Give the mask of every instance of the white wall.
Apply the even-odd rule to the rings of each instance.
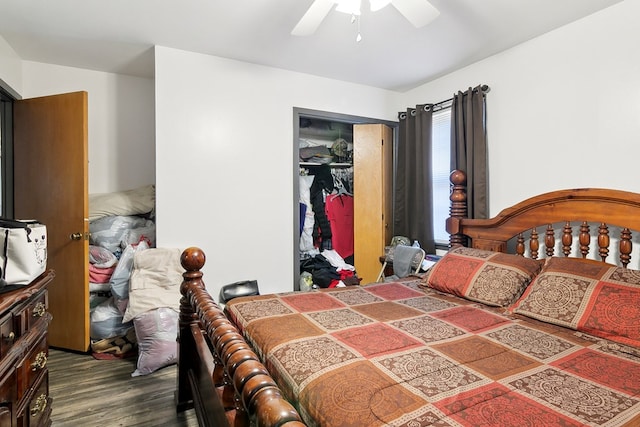
[[[640,192],[640,173],[636,165],[640,152],[640,57],[638,53],[640,0],[627,0],[609,8],[413,90],[403,95],[407,105],[448,99],[456,90],[487,83],[491,88],[487,98],[490,183],[490,209],[492,215],[520,200],[544,192],[563,188],[586,187],[605,187]]]
[[[262,293],[293,290],[293,287],[293,130],[293,108],[298,107],[389,120],[395,120],[394,93],[377,89],[200,54],[159,47],[156,51],[156,164],[158,245],[168,247],[198,246],[203,249],[208,259],[205,269],[205,282],[216,298],[220,285],[244,279],[257,279]]]
[[[22,88],[21,59],[6,41],[5,39],[0,36],[0,78],[16,92],[19,93]]]
[[[102,193],[128,189],[155,183],[154,83],[152,79],[141,78],[76,68],[26,61],[22,61],[23,88],[19,95],[25,98],[79,91],[88,91],[89,193]]]

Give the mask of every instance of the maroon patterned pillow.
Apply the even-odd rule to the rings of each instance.
[[[640,271],[628,269],[597,261],[577,258],[550,258],[544,268],[518,301],[510,308],[512,312],[584,332],[620,343],[640,347]]]
[[[519,297],[535,275],[539,272],[544,262],[504,253],[462,247],[453,249],[440,259],[431,269],[425,280],[425,284],[430,287],[441,291],[493,306],[509,306]]]

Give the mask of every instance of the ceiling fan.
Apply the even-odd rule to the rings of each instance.
[[[360,12],[361,0],[315,0],[291,32],[292,35],[301,36],[307,36],[313,34],[334,6],[336,4],[336,11],[348,13],[354,16],[359,16]],[[439,15],[439,11],[426,0],[369,0],[371,11],[376,11],[381,9],[389,4],[391,4],[410,22],[417,28],[424,26],[432,21]]]

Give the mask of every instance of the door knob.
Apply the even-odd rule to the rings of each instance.
[[[78,232],[70,235],[70,239],[73,240],[81,240],[83,235],[82,233]]]

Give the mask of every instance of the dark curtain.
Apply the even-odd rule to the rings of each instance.
[[[394,209],[394,235],[405,236],[412,240],[418,240],[422,248],[428,253],[435,253],[435,244],[432,227],[431,163],[430,158],[432,139],[432,104],[417,106],[399,114],[399,128],[396,163]]]
[[[451,170],[459,169],[465,172],[467,177],[467,213],[469,218],[488,218],[488,199],[487,190],[488,180],[487,157],[486,106],[486,94],[489,90],[488,86],[478,86],[463,92],[459,91],[452,99],[451,122]]]

